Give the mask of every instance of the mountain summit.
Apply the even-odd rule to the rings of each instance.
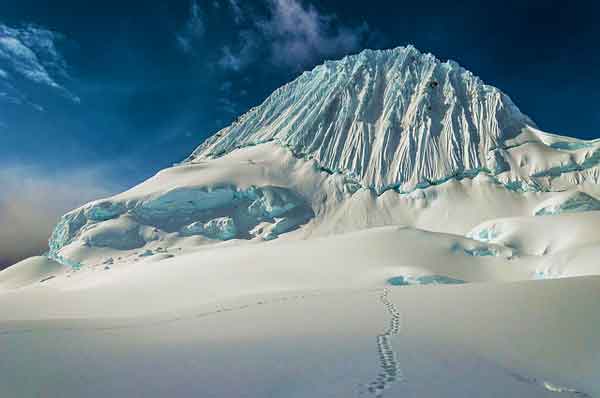
[[[237,245],[249,241],[294,240],[333,235],[389,225],[403,225],[430,231],[457,234],[475,240],[493,241],[504,233],[495,223],[479,225],[497,217],[520,217],[588,211],[600,208],[597,189],[600,178],[600,141],[583,141],[542,132],[501,91],[488,85],[452,61],[442,62],[411,47],[380,51],[367,51],[319,66],[274,92],[264,103],[241,116],[239,120],[207,140],[182,164],[162,171],[150,179],[124,193],[85,205],[63,216],[50,237],[48,258],[76,269],[142,261],[147,257],[157,260],[192,252],[205,245]],[[517,251],[514,244],[492,246],[459,241],[460,252],[484,256]],[[538,253],[544,242],[531,251]]]
[[[318,66],[277,90],[259,106],[252,109],[231,125],[210,138],[196,149],[188,161],[219,157],[237,148],[273,141],[290,148],[295,154],[316,160],[323,168],[353,176],[363,185],[379,192],[390,186],[397,186],[405,191],[427,181],[436,181],[458,173],[492,167],[487,155],[495,148],[504,146],[505,142],[521,133],[521,129],[534,124],[513,103],[509,97],[496,88],[486,85],[477,77],[453,61],[442,62],[430,54],[423,54],[410,45],[389,50],[369,50]]]

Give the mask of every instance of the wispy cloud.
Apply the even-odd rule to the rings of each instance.
[[[319,61],[321,57],[347,53],[358,49],[369,31],[368,25],[364,24],[355,27],[342,26],[335,15],[322,15],[311,3],[305,6],[297,0],[268,0],[271,16],[258,23],[259,28],[269,40],[271,48],[272,61],[276,64],[300,69],[307,65]]]
[[[25,93],[12,84],[10,80],[11,76],[7,73],[3,76],[0,76],[0,101],[3,102],[15,105],[27,105],[40,112],[44,111],[44,108],[40,105],[31,101]]]
[[[259,39],[256,34],[256,33],[250,30],[244,30],[239,33],[239,44],[235,50],[228,46],[224,46],[222,49],[222,55],[219,60],[219,64],[224,70],[240,71],[255,60],[258,52],[259,44]]]
[[[206,29],[204,20],[197,0],[191,0],[190,7],[189,16],[183,28],[177,33],[176,38],[178,44],[182,51],[189,53],[193,52],[195,42],[204,36]]]
[[[229,5],[233,12],[234,18],[235,23],[238,24],[242,22],[244,18],[244,14],[239,2],[239,0],[228,0]]]
[[[0,174],[0,227],[0,268],[10,265],[27,257],[40,254],[47,250],[47,240],[59,217],[67,211],[91,200],[108,196],[119,188],[110,182],[102,168],[78,170],[58,175],[51,175],[40,169],[32,167],[15,166],[13,167],[3,167]]]
[[[0,90],[5,100],[15,103],[27,103],[27,94],[16,88],[16,79],[21,79],[56,90],[73,102],[80,102],[79,98],[59,83],[59,79],[69,79],[67,63],[57,48],[57,42],[63,38],[60,34],[43,28],[31,25],[19,28],[14,28],[0,24]]]
[[[278,66],[299,70],[321,61],[324,57],[331,57],[349,53],[362,47],[371,33],[369,27],[364,23],[357,26],[347,26],[341,23],[336,15],[320,13],[311,3],[304,4],[298,0],[266,0],[267,15],[259,16],[247,9],[243,9],[239,0],[228,0],[236,23],[246,20],[249,27],[240,32],[237,46],[228,45],[223,47],[219,65],[226,70],[240,71],[259,58],[258,51],[266,52],[272,63]]]

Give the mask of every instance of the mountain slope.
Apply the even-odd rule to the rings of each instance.
[[[340,172],[363,186],[381,193],[388,189],[404,192],[441,183],[451,178],[471,177],[480,173],[493,175],[510,189],[523,190],[562,190],[589,180],[596,185],[600,180],[600,141],[584,141],[541,132],[527,116],[520,112],[508,96],[496,88],[488,85],[453,61],[441,62],[430,54],[423,54],[411,46],[381,51],[366,50],[338,61],[327,62],[277,90],[260,105],[250,110],[230,126],[220,131],[200,145],[185,162],[195,162],[221,156],[239,148],[273,141],[291,150],[296,156],[315,160],[321,168],[330,172]]]
[[[426,181],[439,180],[462,171],[489,168],[488,152],[520,133],[523,128],[534,123],[521,113],[508,97],[497,89],[484,84],[474,75],[452,61],[442,63],[430,54],[423,54],[410,46],[382,51],[367,50],[335,62],[327,62],[277,90],[261,105],[251,110],[234,123],[206,141],[190,156],[189,161],[219,156],[236,148],[274,140],[290,148],[298,155],[316,159],[322,167],[335,171],[344,171],[356,177],[363,185],[381,191],[391,185],[399,185],[404,191]]]
[[[574,211],[597,209],[600,177],[600,141],[582,141],[542,132],[499,90],[484,83],[453,61],[444,62],[410,47],[381,51],[370,50],[319,66],[274,92],[264,103],[245,114],[235,123],[206,140],[183,164],[163,171],[125,193],[80,207],[64,216],[50,238],[50,258],[77,267],[83,264],[112,262],[142,255],[152,255],[177,246],[203,246],[225,241],[265,241],[288,235],[301,239],[394,224],[440,232],[464,234],[487,219],[544,214],[552,209]]]

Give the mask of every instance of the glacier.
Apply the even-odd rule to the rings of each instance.
[[[464,211],[480,199],[467,193],[476,186],[489,199],[504,191],[495,211],[504,216],[540,215],[599,210],[594,184],[600,181],[600,141],[583,141],[543,132],[504,94],[452,61],[444,62],[411,46],[387,50],[368,50],[320,65],[272,93],[265,101],[201,144],[187,159],[125,193],[88,204],[62,217],[49,240],[49,255],[57,261],[84,264],[85,248],[110,248],[122,251],[153,249],[158,243],[177,246],[180,239],[194,239],[197,245],[236,240],[271,241],[298,229],[302,236],[318,236],[392,224],[403,224],[444,232],[459,233],[476,240],[492,243],[494,231],[479,230],[474,236],[473,227],[494,215],[483,207],[465,217],[462,223],[455,217],[443,227],[436,219],[444,213],[441,202],[463,190]],[[471,246],[458,250],[469,256],[510,256],[511,247]],[[501,210],[503,200],[510,204],[510,211]],[[569,199],[558,199],[573,194]]]
[[[507,96],[495,88],[484,84],[480,79],[454,62],[441,62],[431,54],[422,54],[412,46],[380,51],[367,50],[335,62],[327,62],[277,90],[261,105],[249,111],[231,126],[220,131],[200,146],[187,160],[193,161],[222,155],[240,147],[276,140],[299,154],[314,159],[329,170],[354,173],[363,185],[380,191],[384,186],[399,185],[404,191],[428,180],[439,180],[457,172],[485,167],[488,152],[519,134],[522,128],[533,124],[527,116],[523,115]]]
[[[210,238],[221,240],[227,240],[232,239],[238,234],[234,219],[230,217],[220,217],[210,220],[205,223],[199,222],[195,222],[184,227],[180,232],[184,235],[204,235]]]
[[[269,186],[240,189],[234,186],[216,187],[180,187],[155,194],[143,199],[129,200],[103,200],[94,202],[63,216],[55,228],[49,240],[49,257],[57,261],[78,268],[82,266],[80,262],[72,260],[60,253],[64,247],[73,244],[85,247],[108,248],[124,251],[142,248],[155,241],[162,241],[173,235],[184,237],[201,236],[212,240],[223,241],[238,238],[259,237],[266,240],[274,239],[280,234],[293,230],[312,218],[312,210],[300,196],[285,188]]]
[[[598,163],[600,140],[587,142],[540,132],[529,118],[521,112],[505,93],[488,85],[453,61],[442,62],[430,54],[423,54],[411,46],[388,50],[369,50],[318,66],[277,90],[260,105],[250,110],[230,126],[220,131],[200,145],[183,163],[191,163],[222,156],[240,148],[274,142],[288,149],[298,157],[315,161],[319,168],[331,174],[341,173],[354,180],[364,188],[373,189],[379,194],[391,189],[404,193],[458,178],[468,178],[479,173],[487,173],[494,176],[509,189],[523,192],[545,190],[560,190],[552,180],[565,174],[571,186],[589,178],[596,184],[600,178]],[[556,164],[529,165],[524,171],[513,157],[527,144],[538,147],[557,159]]]

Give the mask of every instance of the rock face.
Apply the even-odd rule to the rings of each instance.
[[[325,63],[277,90],[259,106],[251,110],[232,125],[222,130],[197,148],[187,161],[217,157],[238,148],[274,140],[288,147],[298,155],[314,159],[323,167],[332,171],[341,171],[353,176],[363,185],[380,192],[393,185],[407,191],[425,182],[441,180],[451,175],[492,167],[488,154],[519,134],[523,128],[533,124],[513,103],[510,98],[497,89],[484,84],[479,78],[452,61],[441,62],[430,54],[423,54],[411,46],[381,51],[366,50],[338,61]]]

